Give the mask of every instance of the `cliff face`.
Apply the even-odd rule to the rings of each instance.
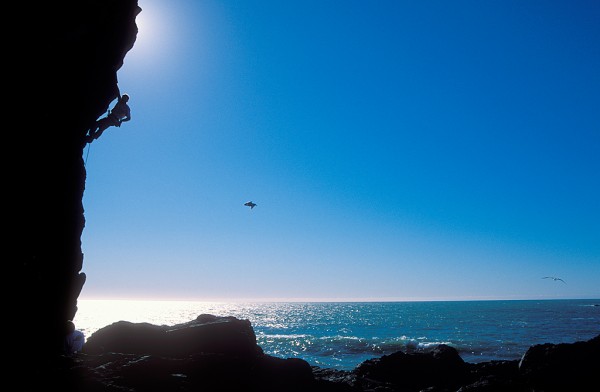
[[[106,111],[118,92],[117,75],[127,53],[133,47],[137,34],[136,17],[141,10],[135,0],[59,1],[36,5],[28,4],[18,13],[27,20],[28,38],[20,40],[14,56],[19,68],[15,76],[20,86],[20,103],[15,105],[15,112],[21,124],[12,151],[18,157],[14,165],[16,181],[11,185],[15,197],[10,213],[15,219],[10,223],[15,240],[10,243],[17,266],[14,296],[17,300],[17,320],[24,330],[20,332],[25,339],[23,351],[53,354],[61,349],[65,321],[74,317],[77,309],[77,300],[85,280],[81,242],[85,221],[82,199],[85,187],[86,173],[83,158],[84,136],[91,124]]]

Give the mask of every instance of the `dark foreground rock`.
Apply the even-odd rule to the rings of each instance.
[[[98,331],[89,338],[82,353],[72,357],[60,357],[49,363],[28,364],[43,369],[30,379],[23,381],[24,390],[49,390],[99,392],[152,392],[231,391],[408,392],[426,391],[431,392],[497,392],[501,391],[532,392],[584,391],[597,384],[596,378],[600,371],[600,335],[588,341],[569,344],[545,344],[531,347],[519,361],[493,361],[474,364],[464,362],[455,349],[441,344],[431,351],[411,353],[398,352],[366,361],[350,371],[312,367],[304,360],[295,358],[282,359],[265,354],[257,344],[255,334],[249,321],[201,314],[196,320],[173,326],[160,326],[144,323],[117,322]]]
[[[10,311],[10,318],[20,322],[19,349],[11,373],[24,372],[22,377],[30,377],[30,372],[20,364],[30,362],[29,356],[34,350],[41,355],[55,356],[61,351],[66,321],[74,318],[77,311],[77,300],[87,278],[83,271],[84,258],[81,239],[85,224],[83,198],[87,174],[84,159],[85,134],[96,119],[105,113],[119,92],[117,73],[137,38],[136,16],[142,11],[135,0],[55,0],[31,2],[23,1],[10,2],[10,16],[23,34],[11,34],[11,45],[5,53],[14,90],[7,93],[11,98],[8,110],[13,117],[25,120],[6,132],[8,139],[5,143],[11,150],[11,165],[4,188],[11,189],[7,226],[11,228],[4,252],[11,255],[5,264],[11,270],[9,291],[14,312]]]
[[[570,344],[545,344],[532,346],[524,355],[519,364],[520,373],[536,391],[555,391],[596,390],[600,389],[600,334],[587,342],[577,342]]]
[[[172,326],[159,326],[146,323],[134,323],[121,321],[100,329],[89,338],[84,348],[84,352],[88,354],[100,354],[108,352],[122,352],[130,354],[141,354],[165,357],[182,358],[199,353],[210,353],[239,356],[255,356],[263,353],[261,348],[256,344],[256,337],[249,320],[240,320],[233,317],[217,317],[212,315],[202,314],[192,321]]]

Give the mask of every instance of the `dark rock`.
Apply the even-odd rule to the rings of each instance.
[[[89,359],[105,358],[109,360],[95,368],[105,375],[100,379],[113,378],[116,368],[120,377],[111,384],[137,391],[148,391],[193,390],[200,388],[207,390],[255,390],[268,391],[318,389],[310,364],[303,360],[294,358],[286,359],[265,355],[256,342],[255,334],[249,321],[230,317],[219,317],[211,315],[201,315],[195,320],[173,326],[158,326],[146,323],[117,322],[99,330],[91,335],[84,347],[84,356]]]
[[[459,390],[461,392],[496,392],[505,391],[522,392],[529,391],[525,386],[522,379],[519,374],[518,367],[518,359],[511,361],[492,361],[473,364],[469,364],[470,372],[468,379],[465,383]]]
[[[11,256],[10,266],[17,266],[10,277],[17,309],[10,317],[19,321],[21,335],[28,337],[19,343],[20,360],[25,361],[32,352],[48,356],[57,355],[62,350],[65,322],[74,318],[77,311],[77,300],[85,282],[81,237],[85,224],[83,202],[86,174],[83,158],[83,138],[89,126],[106,110],[118,91],[117,73],[137,37],[136,17],[140,10],[136,0],[91,0],[85,1],[58,0],[37,2],[12,2],[10,14],[18,31],[10,39],[16,48],[6,52],[7,63],[16,69],[10,75],[18,89],[11,97],[8,110],[18,123],[10,133],[14,138],[7,144],[11,150],[11,176],[4,186],[12,192],[8,225],[15,238],[7,242],[9,248],[4,251]],[[24,371],[23,377],[32,378],[31,370]]]
[[[553,344],[547,343],[533,346],[526,351],[519,364],[520,374],[535,391],[565,391],[588,390],[589,386],[598,385],[598,376],[600,372],[600,335],[589,340],[572,343]]]
[[[470,370],[473,375],[478,378],[489,376],[493,376],[507,378],[514,378],[519,376],[518,361],[519,360],[503,361],[494,360],[470,365]]]
[[[440,345],[430,352],[422,352],[407,354],[401,351],[375,359],[368,360],[359,365],[354,371],[363,384],[379,383],[384,386],[399,390],[416,391],[431,387],[447,386],[451,387],[460,386],[468,377],[468,367],[455,349],[446,345]]]
[[[277,392],[281,391],[342,392],[544,392],[584,390],[598,373],[598,346],[600,336],[586,342],[554,345],[550,344],[531,347],[520,361],[493,361],[474,364],[464,362],[453,347],[441,345],[429,352],[406,353],[399,352],[366,361],[352,371],[312,367],[304,360],[296,358],[279,358],[264,354],[256,344],[253,330],[249,322],[231,317],[201,315],[195,320],[173,326],[158,326],[145,323],[116,323],[102,329],[90,336],[83,352],[74,357],[60,357],[59,361],[37,362],[32,365],[42,370],[38,387],[24,390],[51,390],[91,392],[167,392],[220,391]]]
[[[313,366],[312,369],[314,375],[317,379],[334,383],[342,383],[350,385],[356,385],[356,376],[355,372],[342,370],[326,368],[322,368],[317,366]]]
[[[84,347],[84,352],[90,354],[98,354],[110,352],[151,355],[180,358],[199,353],[214,353],[238,356],[254,356],[262,353],[262,349],[256,344],[256,337],[249,320],[240,320],[233,317],[218,317],[210,315],[201,315],[196,320],[173,326],[158,326],[146,323],[134,323],[122,321],[112,324],[97,331],[89,337]]]
[[[256,336],[249,320],[240,320],[234,317],[219,317],[211,315],[200,315],[196,320],[186,323],[173,326],[166,330],[166,341],[169,346],[168,351],[173,355],[187,353],[207,352],[238,355],[254,355],[263,353],[262,349],[256,343]]]
[[[308,363],[299,359],[284,359],[263,355],[255,357],[241,357],[219,354],[195,354],[184,358],[162,357],[158,356],[120,353],[105,353],[97,355],[79,354],[77,366],[71,367],[69,380],[77,380],[83,373],[77,369],[85,368],[89,369],[85,377],[74,384],[87,388],[75,390],[86,391],[134,391],[138,392],[203,391],[318,391],[323,390],[315,380]]]
[[[83,348],[83,353],[94,354],[99,354],[107,352],[111,352],[137,354],[150,354],[154,351],[161,351],[163,346],[162,342],[165,331],[165,327],[144,323],[134,323],[123,321],[119,321],[103,328],[97,331],[88,338]]]
[[[297,390],[310,390],[310,387],[314,386],[315,379],[310,366],[307,361],[297,358],[290,358],[284,359],[266,355],[262,355],[252,369],[254,378],[259,381],[259,385],[266,385],[276,390],[286,390],[292,387]]]
[[[84,353],[73,358],[60,356],[65,321],[74,318],[77,311],[77,300],[85,282],[81,236],[85,223],[83,203],[86,175],[83,157],[84,136],[91,123],[104,113],[119,91],[117,73],[137,37],[136,15],[141,11],[136,0],[57,0],[49,2],[11,2],[10,16],[17,15],[16,25],[25,33],[9,37],[11,45],[5,52],[15,91],[9,93],[8,112],[20,122],[8,131],[11,160],[8,181],[10,211],[7,224],[13,237],[7,241],[10,287],[17,306],[11,317],[20,323],[19,351],[9,354],[8,386],[23,391],[53,390],[85,392],[232,391],[410,391],[419,389],[432,391],[531,391],[542,392],[582,390],[597,384],[595,378],[600,372],[599,336],[586,343],[533,345],[523,357],[516,376],[511,363],[468,366],[451,348],[441,347],[431,353],[398,353],[365,362],[352,372],[313,369],[302,359],[281,359],[262,354],[249,323],[204,315],[185,325],[171,327],[120,323],[90,337]]]

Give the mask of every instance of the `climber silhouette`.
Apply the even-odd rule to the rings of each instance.
[[[76,329],[74,324],[70,319],[66,325],[66,332],[64,340],[64,351],[66,355],[72,355],[77,353],[81,351],[85,342],[85,335],[80,331]]]
[[[127,103],[129,100],[129,94],[119,95],[118,100],[112,110],[109,110],[108,115],[96,121],[93,127],[89,131],[88,135],[86,137],[86,142],[90,143],[94,140],[99,138],[101,135],[108,127],[113,126],[120,127],[122,122],[129,121],[131,118],[131,110]]]

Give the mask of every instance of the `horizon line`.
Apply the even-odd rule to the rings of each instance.
[[[311,297],[287,297],[283,298],[277,297],[230,298],[190,298],[168,297],[163,298],[151,297],[105,297],[95,296],[85,297],[77,298],[82,301],[137,301],[160,302],[192,302],[215,303],[283,303],[287,302],[308,303],[353,303],[360,302],[364,303],[375,302],[441,302],[472,301],[512,301],[535,300],[600,300],[600,297],[553,297],[549,296],[531,297],[467,297],[355,297],[321,297],[317,298]]]

